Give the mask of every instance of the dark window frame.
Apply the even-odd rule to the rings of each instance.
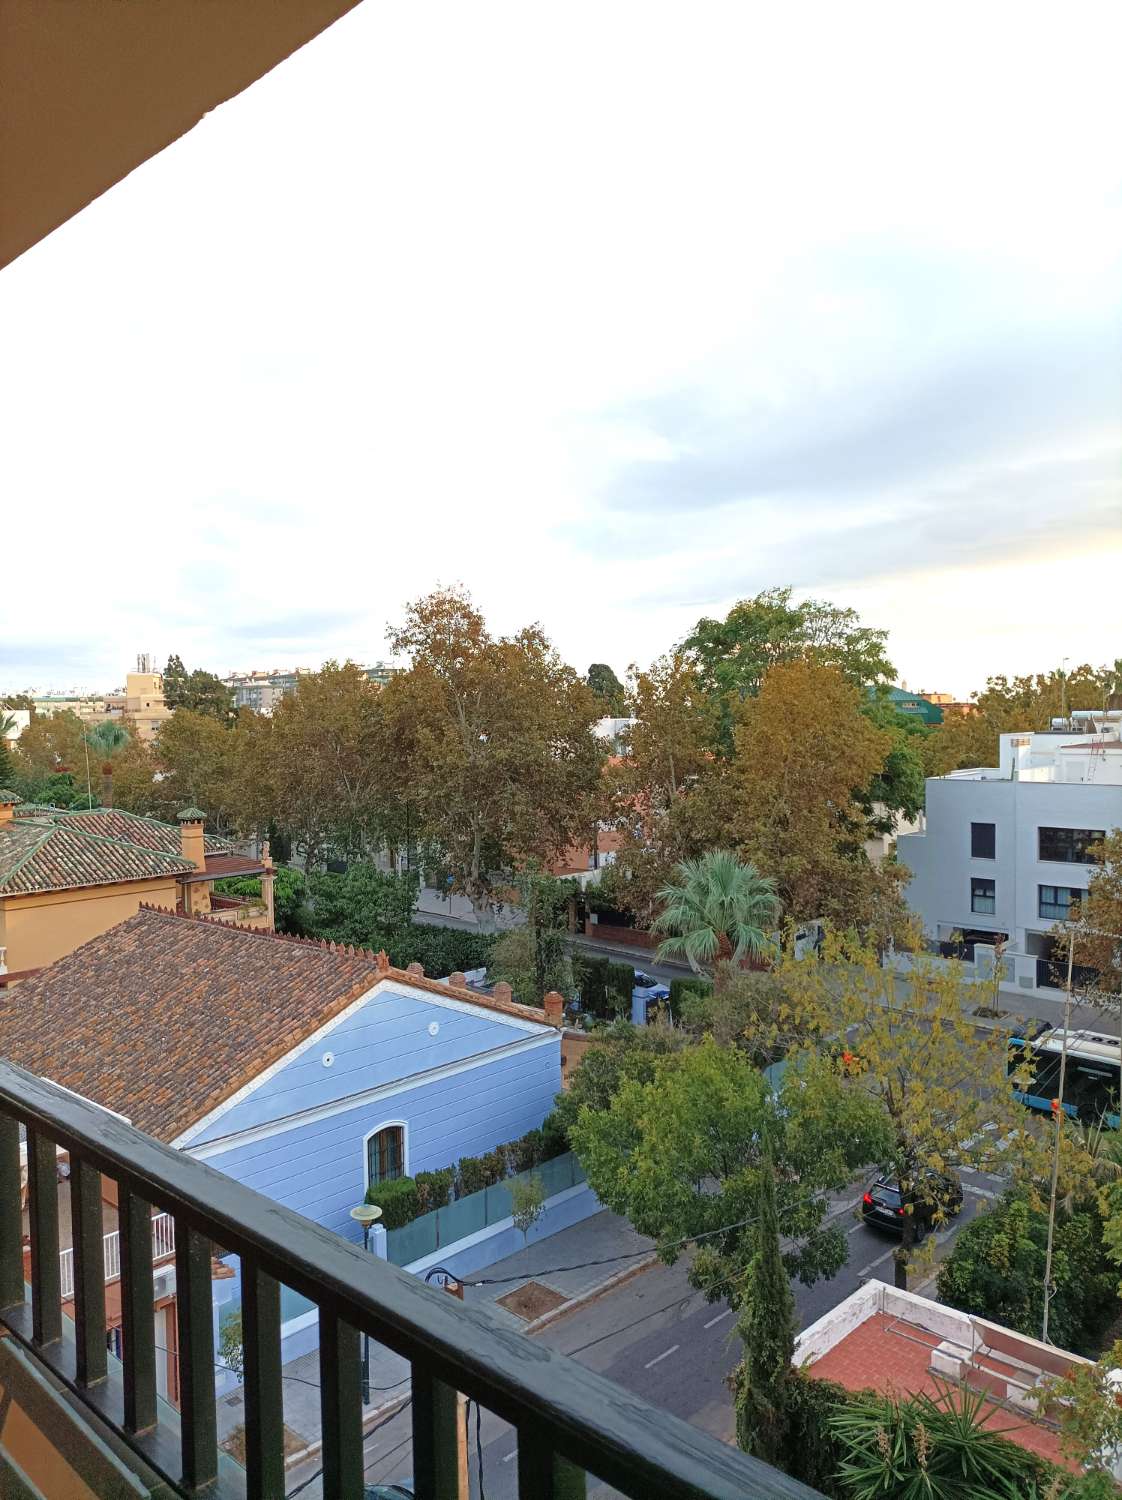
[[[1097,863],[1088,851],[1095,845],[1103,842],[1106,830],[1040,825],[1038,829],[1038,858],[1040,862],[1091,864]]]
[[[1080,888],[1075,888],[1049,883],[1038,884],[1038,918],[1061,921],[1067,921],[1072,902],[1081,902],[1086,895],[1086,891]],[[1059,899],[1059,894],[1066,891],[1069,899],[1066,905]],[[1053,892],[1053,899],[1046,899],[1045,892]]]
[[[970,886],[971,913],[990,915],[994,914],[996,909],[996,882],[994,878],[988,877],[971,877]],[[980,901],[990,903],[979,905]],[[988,887],[988,891],[981,888]]]
[[[992,822],[975,822],[971,821],[971,857],[977,859],[985,859],[992,860],[996,858],[996,824]],[[983,834],[981,842],[989,844],[989,852],[979,852],[979,830],[988,830],[988,837]]]
[[[405,1127],[400,1124],[387,1124],[368,1137],[366,1154],[367,1180],[368,1186],[374,1186],[384,1182],[398,1179],[404,1175],[405,1147]]]

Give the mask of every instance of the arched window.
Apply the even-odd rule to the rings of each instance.
[[[370,1135],[367,1141],[367,1172],[368,1186],[402,1177],[404,1170],[404,1128],[400,1125],[389,1125]]]

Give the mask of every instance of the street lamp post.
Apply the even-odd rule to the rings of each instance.
[[[364,1202],[350,1210],[350,1216],[362,1226],[364,1251],[369,1252],[369,1239],[371,1229],[382,1215],[381,1207]],[[370,1400],[369,1349],[369,1336],[364,1331],[362,1354],[362,1400],[365,1407]]]

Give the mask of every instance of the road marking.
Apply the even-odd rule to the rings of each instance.
[[[733,1308],[728,1308],[723,1312],[710,1320],[703,1325],[706,1330],[714,1326],[732,1314]]]
[[[671,1355],[678,1351],[680,1347],[678,1343],[665,1351],[647,1363],[643,1368],[649,1369]]]
[[[848,1236],[865,1227],[863,1219],[857,1221],[851,1228],[845,1231],[846,1235]]]
[[[507,1463],[515,1459],[519,1453],[517,1447],[516,1449],[504,1456],[501,1460],[502,1463]]]
[[[996,1200],[999,1195],[994,1191],[969,1184],[963,1184],[964,1191],[974,1196],[989,1200]]]
[[[864,1267],[857,1273],[859,1277],[863,1277],[885,1261],[895,1254],[894,1249],[890,1249],[879,1257]]]

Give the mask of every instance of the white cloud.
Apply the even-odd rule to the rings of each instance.
[[[1066,588],[1104,570],[1104,530],[1122,502],[1100,484],[1076,516],[1064,561],[1040,564],[1039,540],[1071,501],[1057,453],[1079,468],[1118,443],[1116,349],[1122,279],[1122,181],[1115,68],[1122,24],[1115,6],[774,7],[730,5],[374,6],[369,1],[0,274],[5,435],[0,472],[22,554],[5,572],[0,682],[113,683],[139,648],[218,668],[383,654],[385,622],[436,581],[465,581],[500,630],[538,617],[572,661],[648,659],[737,594],[784,581],[861,606],[871,623],[889,626],[902,675],[962,692],[987,672],[1117,655],[1109,588],[1085,588],[1077,609],[1036,627],[1050,566]],[[687,457],[688,486],[622,514],[617,500],[651,467]],[[755,487],[762,452],[798,476],[797,492]],[[940,496],[967,476],[971,498],[940,530]],[[961,629],[931,613],[966,578]],[[1064,350],[1062,377],[1039,361],[1017,366],[1018,348]],[[986,545],[962,567],[972,508]],[[865,576],[849,545],[871,537]],[[684,392],[695,420],[674,427]],[[1032,473],[1012,502],[1010,472]]]

